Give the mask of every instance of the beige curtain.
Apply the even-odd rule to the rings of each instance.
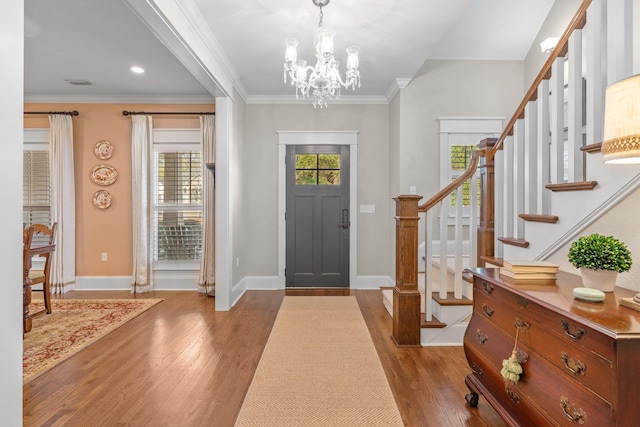
[[[211,170],[207,170],[205,164],[215,164],[215,117],[211,115],[200,116],[203,175],[203,208],[202,241],[202,255],[200,271],[198,282],[198,290],[209,295],[215,295],[215,190],[214,175]]]
[[[57,222],[56,249],[52,255],[51,261],[50,284],[52,293],[63,293],[65,285],[75,283],[75,232],[76,228],[75,219],[75,186],[73,148],[73,125],[71,116],[66,114],[55,114],[49,115],[50,127],[50,155],[51,187],[51,223]]]
[[[152,117],[147,115],[132,115],[132,138],[131,142],[132,152],[132,201],[133,223],[133,258],[132,293],[141,293],[153,291],[153,251],[152,218],[153,212],[151,200],[152,192],[151,166],[153,159]]]

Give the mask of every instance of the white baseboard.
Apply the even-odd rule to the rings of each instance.
[[[356,284],[351,284],[350,289],[359,289],[363,290],[372,289],[380,289],[381,287],[385,287],[394,286],[395,284],[394,280],[388,276],[356,276]]]
[[[76,281],[75,290],[81,291],[88,290],[131,290],[131,276],[76,276]]]
[[[181,290],[197,290],[198,271],[192,270],[170,271],[161,271],[155,271],[153,276],[154,290],[180,291]],[[132,276],[77,276],[76,281],[75,290],[131,290]]]
[[[244,288],[244,290],[274,290],[283,289],[278,286],[278,276],[245,276],[235,287],[240,286]],[[357,276],[355,283],[351,283],[350,289],[379,289],[384,286],[394,286],[394,280],[387,276]]]

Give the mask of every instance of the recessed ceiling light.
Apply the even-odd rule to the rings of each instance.
[[[145,70],[143,68],[136,66],[132,66],[130,69],[131,71],[135,73],[140,74],[144,73]]]

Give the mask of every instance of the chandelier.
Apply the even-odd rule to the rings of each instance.
[[[323,27],[323,13],[322,8],[328,4],[330,0],[312,0],[313,4],[319,7],[320,11],[318,27],[314,34],[314,40],[317,61],[315,67],[307,66],[307,60],[297,58],[297,52],[298,40],[289,37],[285,41],[286,46],[284,70],[284,82],[287,83],[287,74],[291,80],[291,84],[296,87],[296,99],[301,95],[303,99],[312,97],[314,108],[318,106],[322,108],[327,106],[327,101],[339,99],[342,87],[354,90],[356,86],[360,88],[360,74],[358,70],[358,57],[359,47],[351,46],[346,49],[347,55],[347,62],[346,81],[342,79],[339,70],[340,63],[333,58],[333,38],[336,31]]]

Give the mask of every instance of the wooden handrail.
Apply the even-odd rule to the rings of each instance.
[[[551,68],[556,58],[567,55],[568,49],[568,42],[570,37],[574,30],[583,28],[586,22],[586,16],[587,10],[592,0],[584,0],[581,4],[569,25],[559,40],[556,46],[545,63],[512,117],[506,126],[490,153],[492,157],[502,146],[506,137],[513,134],[513,128],[517,120],[523,118],[525,108],[528,102],[537,99],[537,89],[542,81],[550,78],[551,74]]]
[[[472,156],[471,161],[467,169],[461,175],[446,186],[423,204],[418,207],[419,212],[426,212],[429,210],[446,197],[454,190],[460,186],[469,178],[474,174],[478,167],[480,155],[484,152],[481,150],[474,150],[471,152]]]

